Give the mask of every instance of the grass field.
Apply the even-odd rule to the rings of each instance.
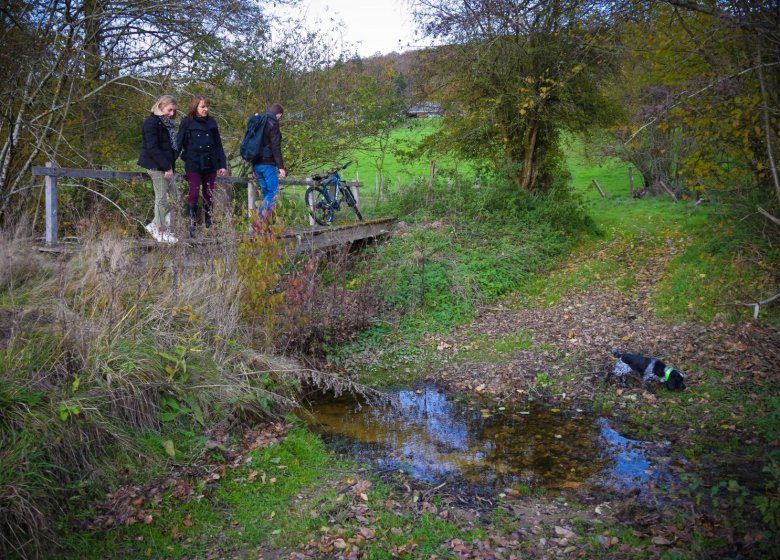
[[[646,253],[646,260],[652,260],[653,254],[670,257],[669,265],[662,271],[645,270],[646,274],[664,274],[655,298],[656,312],[661,316],[707,322],[720,312],[733,318],[750,316],[749,308],[733,305],[738,302],[757,301],[775,289],[772,269],[778,256],[767,246],[765,251],[753,252],[750,247],[762,244],[761,237],[744,224],[739,224],[725,205],[709,204],[695,205],[690,201],[675,202],[668,196],[631,198],[629,194],[628,164],[614,159],[606,159],[600,162],[589,161],[581,145],[573,142],[568,160],[573,186],[587,201],[589,211],[607,242],[620,238],[616,252],[629,249],[637,253]],[[591,266],[606,266],[611,270],[601,270],[600,277],[630,283],[625,268],[616,263],[591,263],[583,267],[583,274]],[[603,199],[592,183],[594,177],[607,195]],[[634,171],[635,186],[642,186],[641,177]],[[775,309],[767,308],[762,312],[777,317]],[[572,281],[581,285],[583,278]]]

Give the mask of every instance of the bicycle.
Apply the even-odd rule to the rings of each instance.
[[[327,226],[332,224],[336,211],[341,210],[341,205],[345,203],[354,210],[359,221],[363,221],[363,217],[358,207],[356,199],[351,189],[345,180],[341,178],[339,172],[347,168],[353,161],[350,161],[343,165],[327,172],[325,175],[311,177],[317,184],[308,188],[305,194],[305,201],[312,217],[320,225]],[[333,189],[333,195],[329,194],[331,185]]]

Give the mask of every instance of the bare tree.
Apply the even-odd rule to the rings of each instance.
[[[196,74],[203,61],[220,60],[222,47],[265,27],[260,5],[248,0],[239,0],[227,3],[220,0],[87,0],[65,1],[33,0],[29,2],[6,4],[0,13],[4,30],[0,36],[0,66],[6,78],[0,86],[0,95],[9,102],[0,106],[0,219],[13,205],[22,206],[30,192],[25,185],[31,166],[43,159],[95,164],[94,148],[99,131],[115,129],[107,106],[149,107],[155,96]]]

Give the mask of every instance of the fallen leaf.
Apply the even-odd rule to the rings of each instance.
[[[561,537],[570,538],[576,538],[576,534],[569,529],[555,525],[554,530],[556,535]]]
[[[163,447],[167,455],[171,457],[175,457],[175,450],[174,443],[170,440],[165,440],[163,443]]]

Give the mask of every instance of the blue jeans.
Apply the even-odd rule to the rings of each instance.
[[[278,171],[276,166],[257,164],[253,168],[259,187],[263,195],[263,199],[262,206],[257,210],[261,219],[269,219],[273,211],[279,191]]]

